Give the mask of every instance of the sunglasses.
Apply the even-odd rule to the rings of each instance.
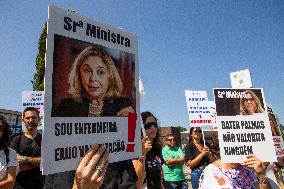
[[[166,140],[168,141],[175,141],[175,139],[173,138],[169,139]]]
[[[192,132],[196,133],[201,133],[203,131],[199,130],[196,130]]]
[[[146,130],[152,127],[152,126],[157,128],[158,126],[156,122],[148,122],[144,124],[144,127]]]
[[[244,97],[243,102],[246,102],[251,101],[251,102],[255,100],[252,98],[245,98]]]

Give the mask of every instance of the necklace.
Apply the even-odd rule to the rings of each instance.
[[[89,113],[90,117],[97,117],[101,115],[102,111],[103,110],[97,111],[91,111],[89,108]]]
[[[90,102],[89,105],[89,113],[90,117],[96,116],[94,117],[96,117],[100,116],[103,110],[103,101],[96,100],[94,104]]]
[[[102,108],[103,104],[102,101],[94,101],[97,103],[94,104],[90,102],[89,105],[94,108]]]

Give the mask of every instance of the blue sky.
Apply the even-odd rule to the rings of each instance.
[[[249,69],[251,73],[253,86],[264,88],[266,102],[271,104],[278,115],[282,124],[284,120],[284,37],[284,1],[279,0],[269,1],[264,0],[254,1],[230,1],[226,0],[216,1],[169,0],[161,1],[142,0],[136,1],[117,0],[67,1],[14,1],[2,0],[0,12],[0,49],[1,53],[0,60],[0,109],[21,110],[21,92],[25,90],[32,90],[31,81],[35,71],[35,60],[37,53],[37,43],[44,23],[47,19],[47,10],[49,3],[65,9],[70,8],[76,10],[79,14],[116,27],[121,27],[128,31],[137,33],[139,42],[139,63],[140,75],[143,81],[147,96],[141,101],[141,111],[150,110],[157,116],[162,126],[179,125],[186,127],[188,118],[184,93],[185,89],[198,90],[207,90],[209,100],[213,100],[212,89],[216,87],[231,88],[229,73],[236,70]]]

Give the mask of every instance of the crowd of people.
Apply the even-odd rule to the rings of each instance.
[[[227,188],[246,189],[264,189],[274,187],[267,178],[266,171],[268,165],[251,153],[242,164],[230,163],[221,163],[220,158],[220,150],[217,136],[214,136],[210,144],[204,142],[202,131],[199,127],[191,127],[189,133],[189,140],[184,150],[177,146],[175,135],[170,133],[164,137],[164,146],[160,139],[159,128],[157,118],[150,112],[141,112],[142,124],[146,133],[141,137],[142,155],[134,159],[108,163],[109,153],[103,145],[94,144],[81,160],[76,170],[52,174],[43,177],[40,169],[42,136],[37,129],[39,121],[39,112],[34,107],[27,107],[23,112],[23,122],[25,126],[24,132],[12,138],[11,131],[5,118],[0,115],[0,188],[30,189],[114,189],[188,189],[188,184],[184,172],[184,166],[189,166],[191,170],[191,184],[193,189],[223,189]],[[69,81],[69,90],[70,98],[62,99],[60,103],[52,109],[52,117],[92,117],[115,116],[127,116],[135,110],[130,100],[121,96],[122,90],[122,83],[117,69],[111,57],[106,50],[96,44],[86,48],[77,56],[71,70]],[[247,90],[246,97],[240,100],[240,115],[250,115],[264,111],[257,96],[252,91]],[[276,130],[275,124],[271,118],[270,124],[274,135],[280,135]],[[281,167],[276,162],[274,168]],[[280,181],[277,185],[283,188]]]
[[[22,134],[16,136],[11,140],[12,133],[6,120],[2,115],[0,118],[0,188],[28,189],[55,188],[86,189],[90,188],[113,189],[133,189],[137,188],[160,189],[186,189],[189,187],[184,172],[184,165],[190,166],[191,172],[191,183],[193,189],[225,188],[258,189],[272,188],[272,184],[266,175],[267,163],[262,162],[259,158],[252,154],[241,164],[231,163],[222,163],[220,160],[217,138],[218,137],[214,136],[211,144],[204,143],[201,129],[197,127],[191,127],[189,134],[189,142],[183,150],[176,145],[175,138],[173,134],[166,135],[164,148],[159,138],[159,131],[157,119],[151,112],[143,112],[141,116],[146,135],[142,137],[141,143],[142,147],[142,156],[132,160],[127,160],[108,164],[108,158],[109,154],[104,146],[94,145],[84,156],[75,171],[73,171],[44,176],[41,173],[40,168],[41,134],[37,132],[37,127],[39,120],[39,114],[36,108],[28,107],[23,111],[23,122],[26,128]],[[277,183],[278,188],[281,188],[281,183]]]

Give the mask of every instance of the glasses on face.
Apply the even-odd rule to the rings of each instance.
[[[175,139],[174,138],[171,138],[167,139],[167,141],[175,142]]]
[[[144,124],[144,127],[146,130],[152,127],[152,126],[157,128],[158,126],[156,122],[148,122]]]
[[[252,98],[246,98],[242,100],[244,101],[242,102],[246,102],[246,104],[249,100],[251,102],[255,100]]]
[[[196,130],[192,132],[196,133],[201,133],[203,131],[199,130]]]

